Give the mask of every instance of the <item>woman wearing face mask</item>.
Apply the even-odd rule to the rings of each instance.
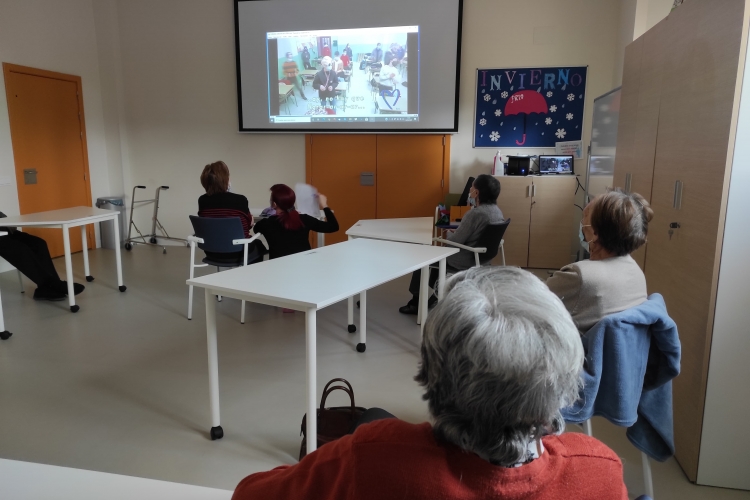
[[[474,181],[470,190],[469,197],[474,208],[465,215],[455,233],[449,234],[447,240],[473,247],[477,244],[484,230],[488,225],[502,223],[504,219],[502,212],[496,203],[501,190],[500,182],[492,176],[485,174],[480,174]],[[448,272],[453,273],[469,269],[475,266],[475,260],[474,253],[466,250],[461,250],[458,254],[452,255],[446,259]],[[401,307],[398,312],[417,315],[420,286],[421,270],[413,273],[409,288],[413,298],[405,306]],[[428,281],[429,286],[434,289],[438,274],[437,269],[432,269]],[[437,298],[432,294],[428,301],[428,306],[432,308],[437,302]]]
[[[317,90],[321,105],[326,106],[332,106],[333,100],[336,94],[335,90],[338,85],[339,80],[335,72],[332,68],[332,59],[329,57],[323,57],[321,62],[322,68],[315,76],[313,82],[313,89]]]
[[[653,211],[646,200],[637,193],[626,194],[618,190],[597,196],[584,209],[579,234],[582,245],[590,254],[590,258],[564,267],[547,280],[547,285],[563,302],[573,319],[580,333],[584,334],[604,317],[637,306],[647,299],[646,281],[643,272],[630,255],[646,242],[649,223],[653,216]]]

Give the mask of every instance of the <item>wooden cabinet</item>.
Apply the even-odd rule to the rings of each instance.
[[[650,201],[655,215],[649,227],[648,245],[638,256],[645,271],[649,293],[660,293],[664,296],[670,316],[677,322],[682,346],[682,371],[673,384],[676,458],[691,481],[698,481],[703,464],[715,466],[716,456],[706,460],[701,456],[705,406],[709,365],[716,362],[711,353],[718,275],[721,262],[723,236],[742,77],[737,71],[743,68],[747,40],[744,25],[746,0],[695,0],[678,7],[664,20],[627,48],[614,185],[641,194]],[[743,459],[726,452],[727,460],[737,462]],[[747,391],[734,397],[749,397]],[[723,486],[738,487],[737,482]]]
[[[306,180],[329,198],[329,203],[335,213],[341,229],[336,233],[326,235],[326,245],[347,240],[345,232],[357,221],[363,219],[417,217],[433,217],[436,205],[443,202],[448,189],[450,150],[450,135],[437,135],[314,134],[306,136]]]
[[[502,176],[497,177],[501,184],[501,191],[498,204],[505,218],[510,218],[511,222],[504,237],[505,245],[506,264],[523,267],[547,269],[558,269],[571,262],[571,238],[573,226],[571,214],[577,182],[575,176],[530,176],[526,177]]]

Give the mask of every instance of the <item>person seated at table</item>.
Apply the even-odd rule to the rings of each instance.
[[[595,197],[584,209],[579,234],[582,245],[590,253],[590,258],[564,267],[547,280],[548,287],[561,298],[582,335],[606,316],[632,308],[647,300],[646,276],[630,254],[646,243],[649,223],[653,217],[653,211],[648,203],[640,194],[634,193],[627,194],[616,189]]]
[[[275,210],[275,215],[256,223],[254,231],[263,235],[269,245],[269,257],[272,259],[310,250],[309,235],[310,231],[321,233],[334,233],[340,229],[332,210],[328,207],[326,195],[318,194],[319,207],[324,210],[325,220],[299,213],[295,210],[296,194],[289,186],[282,184],[277,184],[271,187],[271,205]]]
[[[359,425],[355,431],[310,453],[295,465],[286,465],[245,477],[235,489],[232,500],[269,499],[408,499],[413,500],[454,499],[627,500],[621,460],[607,445],[582,433],[566,433],[560,410],[577,400],[585,354],[575,326],[560,300],[533,274],[515,267],[482,267],[457,274],[446,285],[447,294],[425,322],[416,381],[423,387],[431,421],[415,425],[391,417]]]
[[[398,70],[395,66],[395,59],[391,61],[391,64],[387,64],[383,66],[380,70],[380,74],[378,82],[380,89],[391,90],[395,89],[399,79],[398,74],[399,74]]]
[[[236,217],[240,219],[246,239],[251,236],[251,230],[254,224],[253,216],[250,212],[247,198],[243,195],[231,192],[230,172],[227,165],[222,161],[218,161],[205,166],[200,177],[201,183],[206,192],[198,198],[198,216],[210,218],[225,218]],[[210,260],[229,263],[242,260],[244,252],[240,251],[232,254],[205,252]],[[255,241],[249,249],[248,263],[258,260],[262,257],[263,251],[262,243]]]
[[[395,58],[396,60],[396,56],[392,48],[385,53],[384,57],[384,61],[383,61],[385,65],[389,65]],[[398,62],[397,60],[396,63]]]
[[[464,215],[458,228],[455,232],[447,235],[448,240],[471,247],[476,245],[485,229],[488,225],[502,223],[504,219],[502,212],[496,203],[501,190],[500,182],[494,177],[486,174],[480,174],[474,181],[469,193],[469,203],[476,206]],[[457,254],[451,255],[446,260],[447,272],[453,273],[473,267],[476,263],[474,253],[463,249]],[[421,279],[421,269],[413,273],[409,287],[413,299],[399,309],[400,313],[416,315],[418,311],[418,303]],[[437,269],[431,269],[428,282],[433,291],[439,274]],[[427,302],[429,307],[433,307],[437,302],[437,298],[432,292]]]
[[[284,78],[290,82],[299,93],[303,100],[307,100],[300,82],[299,69],[292,52],[286,52],[286,60],[282,66],[282,71],[284,74]]]
[[[371,63],[378,63],[382,61],[383,55],[383,51],[381,43],[377,43],[376,48],[372,51],[370,55],[370,59]]]
[[[337,51],[334,56],[333,65],[333,69],[336,73],[337,77],[341,80],[345,80],[347,76],[345,72],[346,66],[339,52]]]
[[[331,107],[336,94],[336,88],[339,82],[337,75],[332,66],[333,60],[329,57],[323,57],[321,62],[322,68],[315,76],[312,83],[313,89],[317,90],[319,97],[321,106],[327,106]]]
[[[61,280],[53,263],[46,241],[36,236],[22,232],[10,227],[0,227],[0,231],[9,233],[4,236],[0,236],[0,256],[7,261],[33,282],[37,285],[33,297],[36,300],[62,301],[66,299],[68,292],[67,281]],[[74,282],[74,294],[78,295],[85,289],[84,285]],[[0,212],[0,220],[7,216]]]

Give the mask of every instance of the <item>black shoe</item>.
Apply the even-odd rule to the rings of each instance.
[[[304,100],[308,100],[308,99],[304,94],[303,92],[301,95],[301,98]]]
[[[399,312],[403,314],[416,315],[418,314],[418,299],[412,299],[406,305],[399,308]],[[436,296],[432,295],[428,300],[428,309],[431,309],[437,304],[438,300]]]
[[[66,295],[68,294],[67,281],[60,281],[58,285],[54,288],[58,291]],[[78,283],[73,284],[74,291],[74,295],[78,295],[85,290],[85,286]]]
[[[60,301],[65,300],[66,296],[64,293],[60,293],[59,291],[48,288],[38,288],[34,291],[33,298],[35,300]]]

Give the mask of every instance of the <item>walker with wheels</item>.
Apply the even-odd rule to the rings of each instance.
[[[158,219],[158,214],[160,195],[161,190],[168,190],[170,186],[159,186],[156,190],[154,199],[142,200],[135,200],[135,194],[137,189],[146,189],[146,186],[138,185],[133,188],[129,225],[127,237],[125,241],[125,249],[129,251],[136,245],[161,246],[165,255],[167,253],[166,246],[158,244],[157,235],[156,233],[157,229],[162,233],[158,238],[162,240],[182,241],[187,246],[189,245],[186,239],[171,237]],[[154,210],[152,218],[152,228],[151,233],[147,235],[143,235],[133,220],[134,209],[137,203],[140,205],[154,203]],[[131,237],[133,228],[138,233],[139,237]]]

